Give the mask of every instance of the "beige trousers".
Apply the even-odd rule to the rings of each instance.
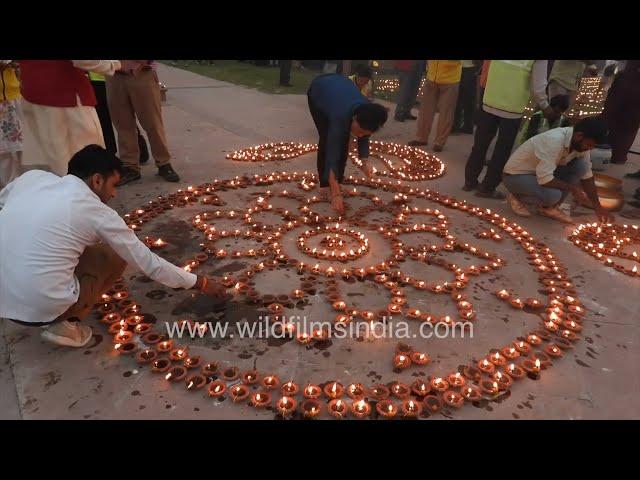
[[[150,69],[141,71],[135,75],[127,74],[116,74],[112,77],[107,77],[106,82],[107,99],[111,118],[117,133],[118,153],[125,167],[140,171],[140,156],[136,120],[136,116],[147,135],[151,151],[157,167],[170,163],[171,157],[168,149],[162,117],[160,89],[156,73]]]
[[[87,145],[96,144],[104,147],[104,142],[102,131],[96,111],[94,106],[56,107],[33,104],[23,99],[23,109],[24,117],[28,126],[40,147],[44,156],[43,163],[48,166],[51,172],[61,176],[66,175],[68,170],[68,164],[72,156]]]
[[[428,142],[432,127],[436,111],[439,112],[438,122],[435,141],[434,144],[441,147],[444,146],[453,126],[459,87],[459,83],[443,85],[440,85],[430,81],[426,81],[423,88],[417,124],[417,140],[423,142]]]

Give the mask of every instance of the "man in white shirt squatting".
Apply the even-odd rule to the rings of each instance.
[[[579,121],[574,127],[556,128],[535,136],[526,141],[511,155],[503,170],[503,182],[509,192],[507,199],[513,211],[520,216],[531,216],[530,206],[537,207],[540,214],[567,223],[573,223],[572,218],[557,208],[570,191],[576,199],[583,198],[585,194],[595,207],[596,216],[602,223],[613,221],[613,216],[600,205],[593,176],[589,150],[603,141],[607,133],[606,123],[599,117],[588,117]]]
[[[62,177],[40,170],[28,171],[6,186],[0,193],[0,316],[24,325],[43,327],[42,338],[60,345],[82,348],[92,337],[92,329],[81,322],[129,264],[154,280],[171,288],[199,289],[204,294],[224,298],[226,289],[216,282],[189,272],[170,263],[153,253],[135,234],[118,214],[105,203],[115,196],[122,166],[121,161],[113,154],[98,145],[88,145],[74,155],[68,165],[68,174]]]

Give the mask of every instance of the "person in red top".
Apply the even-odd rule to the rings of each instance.
[[[96,97],[86,73],[88,71],[112,76],[122,66],[119,60],[21,60],[19,64],[21,77],[21,91],[23,98],[23,110],[26,123],[40,147],[44,156],[44,162],[51,172],[61,176],[66,175],[69,159],[86,145],[95,144],[105,147],[100,123],[95,109]]]

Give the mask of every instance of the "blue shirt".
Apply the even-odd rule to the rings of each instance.
[[[371,103],[368,99],[361,94],[356,85],[345,76],[338,74],[327,74],[316,77],[312,82],[309,89],[308,95],[315,108],[325,115],[328,121],[328,127],[326,145],[325,171],[323,175],[327,179],[330,170],[338,171],[337,166],[345,163],[347,158],[343,158],[350,136],[351,124],[355,109],[361,105]],[[358,138],[358,153],[360,158],[367,158],[369,154],[369,137]]]

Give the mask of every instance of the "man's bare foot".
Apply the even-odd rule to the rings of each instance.
[[[336,194],[331,197],[331,205],[334,210],[340,215],[344,215],[345,211],[345,208],[343,198],[341,193],[337,194]]]

